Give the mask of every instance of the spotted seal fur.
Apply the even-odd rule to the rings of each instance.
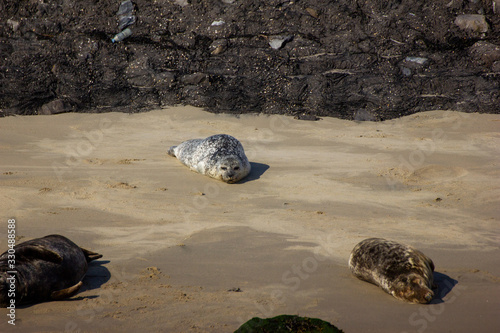
[[[185,141],[178,145],[169,148],[168,154],[177,158],[185,165],[194,171],[228,183],[235,183],[247,176],[250,172],[251,166],[244,152],[243,145],[235,138],[226,134],[218,134],[202,139],[194,139]]]
[[[433,289],[433,278],[434,264],[431,259],[418,250],[412,247],[395,242],[379,238],[371,238],[362,241],[353,248],[349,260],[349,267],[354,276],[360,279],[374,284],[379,286],[385,291],[398,299],[413,303],[429,303],[432,299],[434,295]]]

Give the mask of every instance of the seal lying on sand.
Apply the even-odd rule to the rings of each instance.
[[[185,165],[194,171],[228,183],[234,183],[244,178],[250,173],[251,166],[244,152],[243,145],[235,138],[225,134],[217,134],[204,139],[194,139],[183,142],[177,146],[169,147],[168,154],[177,158]]]
[[[383,239],[377,238],[371,238],[362,241],[354,247],[350,256],[349,263],[349,267],[352,273],[358,278],[379,286],[385,291],[398,299],[414,303],[427,303],[431,301],[434,295],[432,290],[434,265],[431,259],[426,256],[421,252],[411,247]]]
[[[102,255],[80,248],[70,240],[60,235],[48,235],[48,236],[27,241],[14,246],[15,253],[7,251],[0,256],[0,305],[3,307],[8,305],[15,296],[15,305],[68,298],[76,294],[81,286],[83,278],[87,270],[89,262],[102,257]]]

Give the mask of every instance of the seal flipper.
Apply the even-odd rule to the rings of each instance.
[[[54,300],[60,300],[68,298],[74,296],[79,290],[83,284],[82,280],[75,285],[68,288],[57,291],[52,292],[51,295],[51,299]]]
[[[83,252],[87,262],[88,263],[94,260],[98,259],[102,257],[102,255],[85,249],[81,248],[82,252]]]
[[[17,255],[27,258],[35,259],[39,259],[55,263],[60,263],[64,260],[59,254],[53,251],[47,249],[39,245],[29,245],[25,246],[22,246],[15,249]]]
[[[174,149],[178,146],[173,146],[171,147],[170,147],[168,151],[167,150],[168,155],[175,157],[176,157]]]

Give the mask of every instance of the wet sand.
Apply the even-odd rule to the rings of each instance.
[[[55,233],[64,235],[83,247],[103,254],[103,258],[91,264],[81,292],[71,299],[16,308],[16,326],[8,325],[7,309],[0,309],[0,332],[157,332],[232,332],[251,317],[269,317],[281,314],[296,314],[326,320],[347,332],[495,332],[500,326],[500,167],[500,116],[433,110],[386,122],[354,122],[328,118],[316,122],[296,120],[285,116],[244,115],[216,115],[191,107],[177,107],[144,113],[68,114],[45,116],[0,118],[0,206],[4,227],[0,229],[0,250],[7,250],[7,219],[15,218],[18,242]],[[356,243],[368,237],[383,237],[416,246],[434,260],[439,291],[430,305],[406,304],[384,293],[381,289],[352,277],[347,266],[348,255]],[[252,174],[239,184],[226,184],[193,172],[165,153],[169,147],[188,139],[204,137],[224,132],[240,139],[252,164]]]

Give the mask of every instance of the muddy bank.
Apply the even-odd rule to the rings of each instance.
[[[388,119],[427,110],[452,109],[467,112],[497,113],[500,102],[500,4],[498,0],[468,1],[365,0],[361,1],[342,0],[272,1],[209,0],[133,1],[134,22],[129,26],[133,34],[120,42],[112,43],[111,38],[120,31],[117,13],[121,1],[67,0],[8,0],[0,3],[0,114],[51,114],[71,111],[88,112],[104,112],[112,110],[135,112],[166,105],[185,104],[202,107],[214,112],[242,113],[255,112],[274,114],[331,116],[349,119]]]

